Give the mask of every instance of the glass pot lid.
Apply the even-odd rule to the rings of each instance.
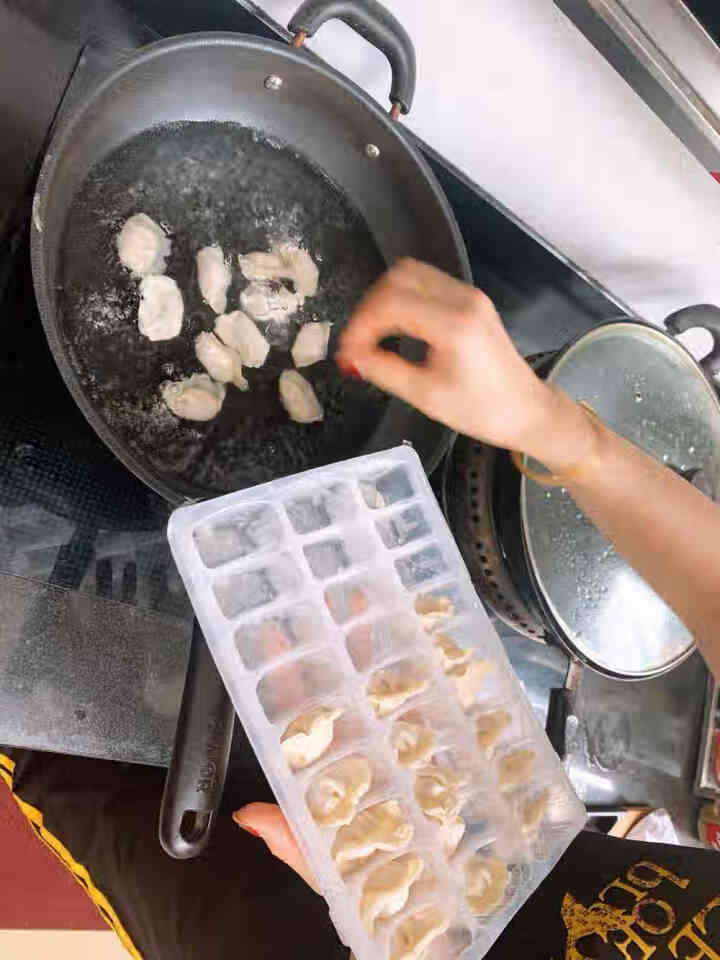
[[[674,667],[693,651],[693,640],[686,627],[634,570],[616,554],[610,542],[586,519],[564,488],[545,488],[524,477],[521,483],[521,518],[528,561],[541,601],[570,648],[591,666],[610,675],[639,679],[657,675]],[[720,401],[696,362],[681,345],[659,329],[630,321],[601,326],[578,339],[556,358],[546,380],[576,399],[588,402],[608,426],[686,477],[711,498],[720,500]]]

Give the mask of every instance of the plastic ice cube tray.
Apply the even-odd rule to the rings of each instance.
[[[584,823],[585,813],[531,708],[479,600],[414,450],[404,446],[282,479],[175,511],[168,526],[171,547],[200,623],[239,716],[323,894],[339,934],[359,960],[415,960],[419,958],[482,957],[524,901],[546,875]]]

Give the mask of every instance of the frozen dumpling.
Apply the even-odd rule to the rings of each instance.
[[[435,764],[429,764],[418,772],[415,781],[415,794],[418,804],[426,816],[439,820],[443,823],[456,817],[464,800],[460,789],[467,783],[463,778]]]
[[[454,681],[459,702],[463,708],[467,710],[474,704],[477,693],[482,689],[487,676],[494,668],[492,662],[484,659],[473,659],[463,665],[451,669],[448,674]]]
[[[337,827],[349,823],[355,814],[358,803],[370,787],[372,776],[370,764],[365,757],[358,755],[351,755],[340,760],[327,768],[312,781],[306,795],[307,805],[316,823],[324,827]]]
[[[334,732],[334,721],[344,712],[339,708],[318,707],[301,715],[291,722],[281,736],[281,748],[286,761],[292,770],[299,770],[309,765],[321,756],[331,744]]]
[[[376,920],[391,917],[398,913],[407,902],[411,886],[420,876],[424,868],[424,861],[415,854],[406,854],[388,862],[370,873],[364,885],[360,903],[360,912],[362,921],[368,933],[373,935]]]
[[[441,824],[440,833],[443,847],[446,857],[450,858],[455,852],[466,830],[466,824],[462,817],[456,816],[450,818]]]
[[[174,280],[162,275],[151,275],[143,278],[140,285],[141,298],[138,311],[138,326],[140,333],[152,341],[159,341],[174,338],[180,333],[184,311],[182,296]]]
[[[466,870],[466,897],[472,913],[477,916],[486,916],[493,913],[503,904],[508,883],[509,877],[507,865],[498,858],[490,856],[476,856],[467,863]]]
[[[471,648],[464,649],[460,647],[450,638],[441,633],[434,634],[433,640],[440,665],[444,672],[448,672],[456,668],[466,664],[474,657],[474,650]]]
[[[391,942],[390,960],[420,960],[433,940],[444,933],[448,929],[450,922],[450,916],[447,911],[437,906],[428,906],[400,922],[395,929]]]
[[[498,760],[497,768],[500,787],[504,790],[512,790],[530,780],[534,770],[536,759],[535,751],[529,748],[518,748],[507,753]]]
[[[324,414],[323,408],[318,400],[310,383],[300,374],[295,370],[284,370],[279,379],[279,390],[281,402],[292,420],[299,423],[310,423],[323,420]]]
[[[247,380],[243,377],[241,359],[239,353],[224,345],[213,333],[203,332],[197,336],[195,343],[196,356],[198,360],[214,380],[220,383],[232,382],[239,389],[245,391],[249,388]]]
[[[268,342],[252,320],[240,310],[227,314],[223,314],[217,317],[215,325],[215,333],[224,344],[234,350],[240,355],[241,363],[245,366],[253,368],[261,367],[265,363],[270,347]]]
[[[291,351],[294,364],[299,368],[313,364],[326,358],[327,354],[330,326],[328,322],[313,322],[305,323],[299,330]]]
[[[442,595],[427,594],[416,597],[414,605],[416,613],[420,616],[425,630],[431,631],[440,623],[452,617],[455,612],[454,605],[449,597]]]
[[[364,859],[377,851],[396,851],[409,843],[413,835],[413,827],[405,815],[399,802],[395,800],[389,800],[370,807],[357,814],[351,822],[338,830],[332,848],[332,856],[338,866],[360,859]]]
[[[545,788],[528,799],[522,804],[521,813],[521,823],[523,831],[528,834],[534,834],[544,818],[550,803],[550,788]]]
[[[263,322],[284,322],[298,310],[298,297],[282,285],[274,284],[267,282],[251,282],[240,294],[240,307],[256,321]]]
[[[280,280],[284,279],[293,281],[300,305],[308,297],[314,296],[317,291],[319,273],[318,268],[307,250],[288,243],[275,245],[270,252],[255,252],[239,255],[238,259],[242,273],[248,280],[255,281]]]
[[[224,258],[222,249],[218,246],[209,246],[201,248],[196,255],[196,260],[198,275],[198,283],[202,297],[216,314],[225,314],[227,303],[227,291],[231,281],[231,271]]]
[[[429,685],[429,678],[421,675],[415,671],[411,663],[399,663],[376,671],[371,678],[367,688],[367,695],[378,717],[384,717],[400,706],[417,693],[424,691]]]
[[[180,381],[165,381],[161,386],[161,394],[169,409],[177,416],[183,419],[198,421],[206,421],[215,417],[220,410],[225,396],[225,386],[215,382],[206,374],[193,374],[192,376]]]
[[[138,276],[164,273],[166,266],[166,260],[171,250],[171,243],[160,226],[143,212],[130,217],[124,224],[117,237],[116,243],[120,262]]]
[[[398,762],[401,766],[412,768],[427,762],[433,753],[435,746],[435,736],[430,728],[420,724],[398,719],[394,724],[391,732],[390,741]]]
[[[478,746],[485,751],[491,751],[501,737],[504,731],[512,721],[512,717],[508,711],[500,709],[477,715],[476,724],[476,734]]]

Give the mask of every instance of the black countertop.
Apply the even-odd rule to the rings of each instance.
[[[51,123],[63,95],[81,96],[119,56],[160,36],[211,29],[274,35],[271,28],[233,0],[178,4],[160,0],[97,0],[91,5],[75,0],[51,6],[39,0],[7,1],[0,11],[0,454],[0,743],[162,764],[169,759],[186,661],[192,612],[165,543],[166,505],[125,470],[97,439],[75,407],[49,354],[34,302],[28,252],[28,227],[33,184]],[[428,150],[429,160],[452,205],[468,249],[475,282],[495,300],[516,343],[525,354],[555,349],[591,326],[623,315],[614,303],[477,188]]]

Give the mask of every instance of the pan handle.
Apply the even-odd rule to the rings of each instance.
[[[671,334],[676,335],[692,328],[703,328],[711,334],[713,341],[713,347],[710,353],[700,361],[700,365],[706,375],[712,382],[715,375],[720,374],[720,308],[710,304],[696,304],[679,310],[669,315],[665,320],[665,327]]]
[[[416,82],[416,61],[413,43],[406,31],[394,16],[376,0],[305,0],[289,22],[288,29],[294,36],[293,46],[300,47],[306,38],[312,36],[327,20],[340,19],[386,55],[391,67],[392,75],[390,98],[392,105],[391,115],[395,118],[401,113],[407,114],[411,108]]]
[[[189,859],[201,853],[208,843],[224,787],[235,716],[234,710],[197,621],[194,625],[185,685],[172,756],[166,779],[160,812],[159,831],[160,842],[166,853],[177,859]]]

